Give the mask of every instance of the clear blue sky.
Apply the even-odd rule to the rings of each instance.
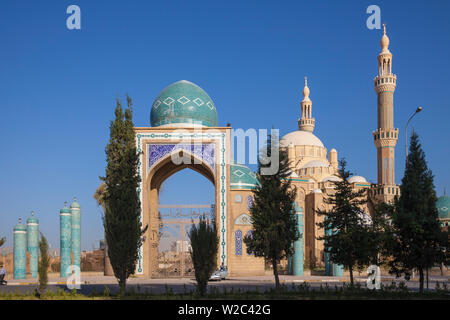
[[[217,107],[220,125],[231,123],[234,128],[279,128],[282,135],[297,129],[304,75],[308,75],[317,135],[328,149],[336,148],[340,157],[346,158],[352,171],[372,181],[376,181],[376,152],[371,135],[376,126],[376,97],[372,81],[376,74],[381,31],[366,29],[366,7],[374,3],[381,7],[381,21],[386,22],[393,55],[393,71],[399,76],[395,99],[395,125],[401,131],[396,153],[396,181],[400,184],[404,167],[404,129],[406,121],[418,105],[425,108],[409,126],[418,132],[430,167],[435,175],[436,192],[441,195],[449,180],[448,160],[450,156],[448,127],[450,112],[450,34],[450,1],[174,1],[93,1],[71,0],[39,1],[5,0],[0,3],[0,107],[0,235],[7,235],[7,246],[12,246],[12,229],[20,216],[25,220],[34,209],[53,248],[59,247],[59,209],[76,195],[82,207],[82,249],[90,249],[103,235],[100,211],[92,196],[105,169],[105,148],[117,95],[124,99],[127,92],[133,98],[135,126],[149,126],[149,114],[154,99],[162,89],[171,83],[183,79],[198,83],[213,99]],[[164,186],[162,203],[209,203],[212,199],[212,185],[199,175],[186,171],[170,178]],[[73,3],[81,7],[82,29],[78,31],[66,29],[66,8]],[[186,188],[188,181],[197,188]]]

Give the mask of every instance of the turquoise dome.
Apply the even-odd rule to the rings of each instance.
[[[440,219],[449,219],[450,217],[450,197],[445,195],[438,198],[436,205]]]
[[[230,164],[230,189],[244,189],[251,190],[255,188],[256,186],[260,184],[255,173],[244,165],[238,164]]]
[[[80,208],[80,206],[78,202],[77,203],[77,199],[75,196],[74,199],[70,207],[71,208]]]
[[[34,216],[34,212],[32,212],[31,217],[30,216],[27,220],[27,224],[32,223],[39,223],[39,220]]]
[[[26,226],[23,225],[21,219],[19,219],[19,223],[14,227],[14,231],[26,231]]]
[[[178,124],[201,125],[211,127],[217,126],[217,112],[214,104],[212,100],[204,90],[195,84],[186,80],[182,80],[172,84],[167,87],[158,95],[153,104],[150,117],[152,127],[174,124]]]
[[[60,211],[60,213],[71,213],[70,209],[67,207],[67,202],[64,203],[64,209],[63,207]]]

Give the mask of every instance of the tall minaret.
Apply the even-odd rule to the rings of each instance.
[[[382,49],[378,57],[378,74],[374,80],[375,90],[378,97],[377,106],[377,129],[373,132],[374,142],[377,149],[378,179],[378,185],[385,186],[395,186],[395,148],[398,138],[398,129],[394,128],[393,109],[393,97],[396,86],[396,75],[392,73],[392,55],[388,48],[389,44],[389,39],[386,33],[386,28],[383,23],[383,35],[380,44]]]
[[[301,117],[298,121],[299,130],[311,132],[313,132],[315,125],[315,120],[312,116],[312,102],[309,98],[309,95],[310,91],[307,85],[307,77],[305,77],[305,85],[303,91],[304,98],[301,102]]]

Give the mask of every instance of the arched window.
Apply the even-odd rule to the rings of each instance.
[[[252,238],[252,230],[249,230],[247,233],[247,238]],[[252,254],[251,250],[247,247],[247,255],[252,255]]]
[[[235,255],[240,256],[242,256],[242,232],[241,230],[237,230],[235,233]]]

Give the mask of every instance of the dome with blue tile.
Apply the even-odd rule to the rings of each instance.
[[[244,189],[251,190],[260,184],[255,173],[251,169],[244,165],[234,163],[230,165],[230,189]]]
[[[34,223],[39,223],[39,221],[34,215],[34,210],[33,212],[32,210],[31,215],[27,220],[27,224]]]
[[[214,103],[207,93],[201,88],[195,84],[186,80],[182,80],[172,84],[167,87],[158,95],[153,104],[150,117],[152,127],[165,126],[192,126],[197,125],[202,126],[213,127],[217,127],[217,112]]]
[[[441,219],[450,219],[450,197],[445,195],[440,197],[439,197],[436,203],[436,207],[438,211],[439,217]]]

